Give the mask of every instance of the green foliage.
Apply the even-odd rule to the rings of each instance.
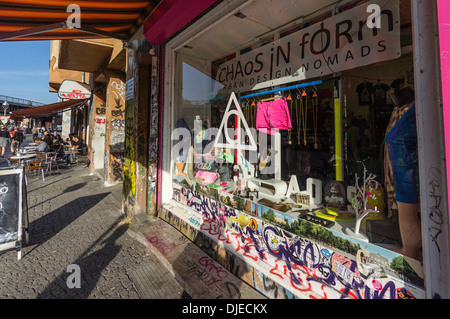
[[[423,279],[420,278],[412,268],[401,255],[392,260],[390,267],[393,270],[404,275],[405,276],[414,283],[418,284],[423,286]]]

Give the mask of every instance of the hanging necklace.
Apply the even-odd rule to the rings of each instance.
[[[296,101],[295,105],[296,111],[296,121],[297,131],[298,145],[300,145],[300,139],[301,125],[300,127],[301,119],[301,114],[299,108],[299,101],[301,98],[300,94],[297,94],[297,97],[295,101]]]
[[[307,95],[305,91],[303,91],[300,101],[301,113],[302,120],[303,138],[303,142],[304,146],[307,146],[307,140],[306,136],[307,130],[307,118],[308,102]]]
[[[254,126],[255,124],[255,102],[253,101],[250,107],[250,113],[251,123],[250,127],[256,127]]]
[[[286,100],[288,101],[289,105],[289,111],[291,117],[292,115],[292,100],[291,95],[289,95]],[[291,134],[292,127],[288,132],[289,141],[288,142],[289,145],[292,145]]]
[[[248,124],[250,125],[251,121],[250,114],[250,106],[248,102],[246,102],[244,108],[244,117]],[[245,143],[247,143],[249,142],[249,138],[246,134]]]
[[[318,97],[316,92],[314,90],[313,98],[312,96],[313,108],[313,113],[314,131],[314,148],[317,149],[318,149],[319,146],[317,142],[317,134],[318,116]]]

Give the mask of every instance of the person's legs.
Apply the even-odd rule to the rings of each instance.
[[[64,154],[62,157],[63,160],[66,161],[67,164],[70,164],[71,160],[70,162],[70,154]]]
[[[397,202],[398,207],[398,211],[399,225],[402,242],[402,248],[399,252],[404,255],[412,258],[417,260],[421,260],[421,254],[420,252],[422,245],[421,224],[418,217],[418,204],[411,204],[407,203]]]

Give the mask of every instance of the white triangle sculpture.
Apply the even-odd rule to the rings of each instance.
[[[257,145],[246,121],[242,111],[240,105],[234,92],[232,92],[220,126],[218,134],[215,140],[214,147],[217,148],[224,148],[242,150],[257,151]],[[237,124],[237,138],[233,139],[228,136],[228,131],[226,125],[228,123],[228,119],[231,115],[235,115],[238,119]],[[241,144],[241,123],[243,124],[245,131],[249,138],[248,144]],[[222,131],[225,131],[225,136],[226,142],[221,144],[222,139]],[[236,110],[231,110],[231,106],[234,101],[235,107],[236,105]]]

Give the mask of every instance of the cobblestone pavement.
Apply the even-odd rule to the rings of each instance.
[[[78,164],[67,169],[63,163],[58,172],[46,175],[44,183],[39,175],[28,178],[28,211],[30,223],[29,230],[29,244],[22,248],[22,259],[18,260],[16,250],[0,252],[0,299],[33,299],[37,298],[50,299],[106,299],[115,298],[130,299],[145,298],[153,295],[140,293],[133,281],[133,274],[146,274],[139,270],[146,267],[148,273],[155,269],[166,275],[166,270],[143,244],[132,238],[127,232],[128,226],[123,220],[120,210],[121,205],[120,201],[121,185],[106,188],[101,180],[94,180],[95,175],[89,175],[87,169]],[[170,288],[170,298],[189,298],[171,276],[164,276],[166,282],[159,282],[154,285]],[[67,282],[73,270],[68,270],[69,265],[78,265],[81,272],[81,288],[69,288]],[[160,297],[168,296],[162,291]],[[147,285],[152,290],[151,280]]]

